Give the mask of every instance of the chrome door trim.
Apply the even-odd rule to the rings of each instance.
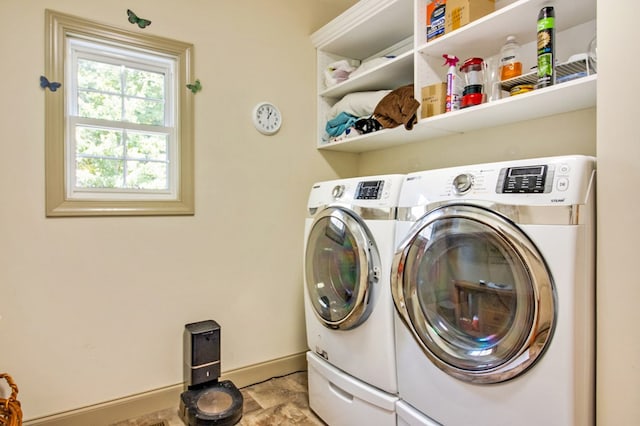
[[[395,252],[391,274],[391,289],[395,307],[404,324],[410,331],[416,341],[430,361],[443,371],[451,376],[466,382],[481,384],[497,383],[509,380],[517,376],[532,366],[546,350],[553,335],[556,321],[556,293],[553,278],[543,258],[531,240],[513,223],[499,214],[480,206],[461,204],[450,204],[428,212],[414,224]],[[416,325],[412,322],[409,311],[413,304],[411,297],[417,294],[415,283],[406,285],[404,278],[405,267],[410,248],[422,230],[436,221],[455,218],[469,219],[488,226],[509,242],[514,251],[526,266],[532,283],[534,301],[532,326],[524,342],[510,358],[498,366],[484,370],[469,370],[456,367],[440,359],[422,339],[419,329],[426,330],[423,337],[436,347],[447,346],[447,342],[434,333],[429,336],[429,325],[423,315],[420,319],[424,323]]]
[[[351,211],[363,220],[395,220],[397,216],[397,207],[368,207],[356,206],[348,204],[332,203],[334,204],[325,205],[309,208],[309,213],[312,217],[319,211],[325,210],[329,208],[342,208]]]
[[[411,207],[404,207],[398,208],[397,216],[400,221],[417,221],[430,211],[449,205],[476,205],[498,213],[515,223],[520,224],[557,225],[572,225],[583,224],[586,218],[586,214],[581,214],[581,210],[587,206],[580,205],[557,205],[553,206],[515,205],[503,204],[484,201],[469,200],[452,203],[451,201],[440,202]]]
[[[360,265],[358,289],[354,307],[348,315],[339,321],[327,321],[314,307],[313,312],[321,323],[328,328],[346,330],[357,327],[368,318],[372,311],[373,285],[380,279],[381,263],[379,253],[374,241],[366,225],[351,211],[335,206],[331,206],[321,211],[315,216],[309,232],[310,237],[316,224],[321,220],[329,217],[336,218],[345,224],[356,240],[358,263]],[[309,280],[307,275],[309,271],[308,261],[309,246],[308,243],[305,252],[305,284],[309,294]]]

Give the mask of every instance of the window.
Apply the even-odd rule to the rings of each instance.
[[[194,214],[193,170],[193,95],[185,86],[191,79],[191,45],[154,36],[126,31],[47,10],[46,77],[51,81],[62,82],[61,88],[54,92],[46,90],[46,208],[48,216],[182,214]]]

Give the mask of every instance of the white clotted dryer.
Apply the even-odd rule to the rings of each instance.
[[[586,426],[594,424],[595,248],[595,158],[583,156],[563,156],[468,166],[412,173],[406,176],[399,201],[397,233],[398,245],[393,262],[391,284],[396,313],[396,352],[400,405],[415,409],[423,416],[406,417],[405,424],[423,425],[432,422],[448,426]]]
[[[404,175],[383,175],[321,182],[313,185],[308,202],[309,216],[305,223],[304,284],[304,298],[307,336],[309,351],[307,355],[310,407],[326,422],[332,426],[361,424],[395,426],[395,408],[397,384],[394,342],[394,310],[389,281],[395,242],[395,225],[397,203]]]

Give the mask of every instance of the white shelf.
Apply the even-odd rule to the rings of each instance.
[[[372,56],[390,46],[413,35],[413,0],[361,0],[345,12],[311,35],[311,41],[317,49],[342,57],[363,60]]]
[[[594,107],[596,103],[597,74],[542,89],[449,113],[442,114],[421,120],[410,132],[401,127],[368,134],[339,142],[320,145],[317,149],[348,152],[360,152],[376,150],[421,141],[452,134],[461,133],[523,121]]]
[[[413,82],[413,69],[414,51],[412,50],[400,55],[386,63],[371,69],[362,74],[347,80],[321,92],[319,95],[326,98],[340,98],[349,93],[363,91],[373,91],[378,90],[393,89]]]
[[[428,56],[436,57],[438,61],[442,62],[442,55],[454,52],[462,59],[469,57],[489,57],[496,54],[497,50],[503,45],[507,35],[515,35],[520,44],[524,44],[534,41],[537,36],[536,27],[537,17],[540,10],[547,2],[539,0],[518,0],[455,31],[427,43],[418,44],[417,51]],[[596,18],[596,0],[556,0],[553,4],[556,17],[556,33],[560,32],[592,20]],[[588,41],[584,43],[586,49]]]

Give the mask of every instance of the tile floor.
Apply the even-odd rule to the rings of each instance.
[[[264,382],[246,387],[241,389],[244,400],[244,411],[239,426],[263,426],[286,425],[313,426],[327,426],[309,409],[307,387],[307,372],[298,372],[286,376],[274,378]],[[178,415],[178,402],[175,407],[153,413],[137,418],[113,424],[112,426],[185,426]]]

